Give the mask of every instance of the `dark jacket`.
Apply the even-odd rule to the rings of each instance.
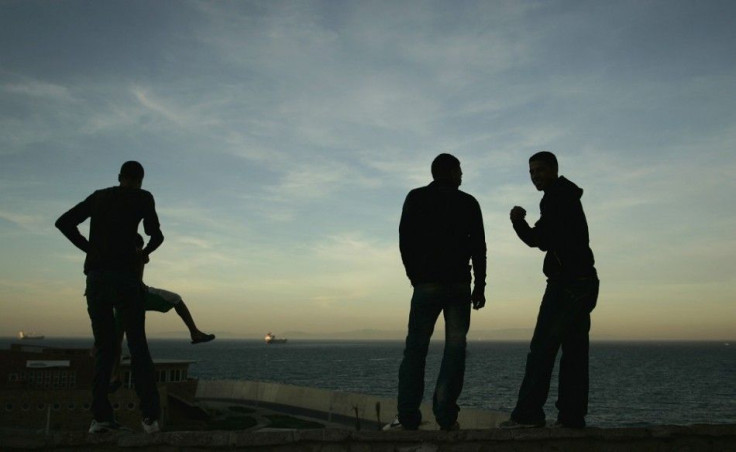
[[[163,240],[159,222],[155,209],[154,199],[150,192],[134,188],[126,188],[117,186],[96,191],[84,200],[65,213],[54,224],[70,241],[87,254],[84,265],[84,272],[105,270],[137,272],[140,265],[140,257],[137,252],[136,242],[138,225],[143,220],[144,232],[151,237],[148,247],[152,252]],[[77,226],[83,222],[90,217],[89,240],[81,235]]]
[[[407,275],[413,285],[434,282],[447,283],[471,281],[469,260],[472,259],[472,265],[476,286],[484,286],[486,274],[486,247],[481,210],[474,197],[459,190],[452,184],[435,181],[427,186],[412,190],[407,196],[403,208],[400,225],[400,251]]]
[[[557,181],[546,191],[540,203],[540,217],[532,229],[525,220],[513,222],[513,226],[519,238],[531,247],[537,247],[546,253],[543,268],[544,273],[548,278],[565,280],[581,278],[596,277],[593,253],[589,246],[589,236],[587,223],[581,202],[583,190],[564,177],[559,177]]]

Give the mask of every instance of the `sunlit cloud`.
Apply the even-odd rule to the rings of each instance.
[[[46,222],[47,218],[39,214],[28,214],[5,210],[0,210],[0,219],[8,222],[18,228],[31,233],[37,233],[42,229],[47,229],[48,225]]]

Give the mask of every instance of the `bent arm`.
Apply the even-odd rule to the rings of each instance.
[[[148,202],[143,220],[144,232],[151,237],[142,252],[146,257],[156,250],[164,241],[164,237],[160,227],[159,220],[155,208],[155,203],[153,197],[151,196]]]
[[[90,215],[90,206],[89,197],[86,200],[81,202],[63,214],[56,220],[55,225],[68,240],[83,252],[87,253],[89,249],[89,241],[79,232],[78,225],[85,221]]]
[[[530,247],[540,247],[540,232],[536,227],[532,229],[524,219],[513,221],[512,225],[518,237],[526,244]]]
[[[164,237],[160,229],[156,229],[153,233],[150,238],[148,243],[142,251],[142,253],[147,257],[154,251],[163,243]]]

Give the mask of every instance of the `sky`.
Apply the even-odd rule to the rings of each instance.
[[[146,267],[145,283],[181,294],[200,328],[224,338],[260,338],[268,331],[326,337],[339,333],[374,330],[379,337],[401,338],[405,333],[412,289],[404,273],[398,246],[398,223],[407,191],[431,182],[430,163],[438,153],[451,153],[460,159],[464,175],[461,189],[475,196],[482,208],[488,249],[487,306],[472,313],[470,339],[529,338],[546,282],[541,272],[543,253],[520,242],[510,226],[509,211],[515,204],[527,208],[529,221],[537,221],[540,196],[528,178],[528,156],[542,149],[558,155],[560,173],[586,190],[582,198],[602,286],[590,333],[593,340],[735,340],[736,194],[736,2],[728,1],[186,1],[0,1],[0,337],[31,330],[52,337],[92,337],[84,296],[83,255],[53,227],[57,217],[97,189],[116,185],[121,163],[138,159],[147,171],[142,187],[154,194],[165,240]],[[183,324],[173,312],[147,316],[148,337],[187,337]]]

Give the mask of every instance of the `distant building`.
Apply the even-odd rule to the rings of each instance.
[[[8,350],[0,350],[0,423],[3,427],[25,429],[77,430],[87,428],[91,420],[90,406],[94,361],[89,348],[61,348],[23,343],[12,344]],[[188,379],[188,368],[193,361],[183,360],[153,359],[161,398],[162,423],[166,423],[170,413],[169,397],[175,397],[177,405],[193,400],[197,381]],[[121,363],[121,372],[124,382],[123,388],[110,395],[117,421],[134,428],[141,422],[137,396],[132,388],[132,377],[129,360],[124,359]]]

